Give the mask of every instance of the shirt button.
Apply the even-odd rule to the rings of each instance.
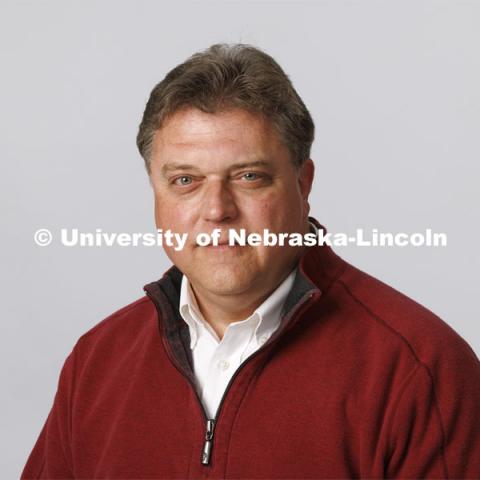
[[[225,370],[227,370],[229,368],[230,364],[227,360],[221,360],[218,365],[220,369]]]

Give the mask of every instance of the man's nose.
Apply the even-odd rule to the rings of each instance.
[[[218,223],[232,220],[237,216],[238,212],[234,197],[228,187],[223,180],[219,179],[218,180],[210,181],[204,191],[204,195],[202,199],[202,210],[204,220],[211,222]]]

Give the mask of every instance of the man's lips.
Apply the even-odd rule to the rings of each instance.
[[[203,246],[205,248],[206,247],[217,248],[221,248],[232,247],[230,248],[242,246],[238,242],[234,242],[231,246],[228,239],[219,239],[216,243],[215,245],[211,243],[208,245]],[[203,245],[199,245],[196,243],[194,243],[194,246],[201,247]]]
[[[240,245],[236,243],[232,245],[231,246],[228,242],[220,243],[219,241],[218,245],[213,245],[211,244],[206,246],[209,248],[221,248],[219,249],[232,248],[239,247]]]

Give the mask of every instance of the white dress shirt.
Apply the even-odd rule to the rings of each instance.
[[[184,274],[182,278],[179,309],[182,317],[188,325],[190,334],[190,347],[192,351],[194,372],[200,397],[209,419],[214,418],[224,392],[231,378],[242,362],[264,344],[280,325],[283,307],[288,294],[292,287],[298,267],[296,267],[264,302],[247,319],[230,323],[227,327],[221,341],[210,325],[206,322],[201,313],[188,279]],[[316,227],[310,223],[312,231],[317,232]]]
[[[200,312],[193,292],[187,277],[183,275],[182,280],[180,298],[180,312],[182,317],[189,326],[194,372],[200,397],[209,418],[214,418],[221,399],[231,377],[243,361],[265,343],[279,326],[284,303],[294,281],[296,270],[295,268],[269,297],[245,320],[233,322],[228,325],[221,341],[212,328],[204,319]]]

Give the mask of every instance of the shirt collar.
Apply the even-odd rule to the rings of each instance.
[[[252,314],[246,321],[255,316],[258,322],[252,322],[252,326],[257,342],[260,344],[264,343],[280,324],[282,313],[282,309],[286,299],[293,285],[298,267],[298,265]],[[188,325],[190,333],[190,348],[193,349],[197,342],[202,327],[207,328],[213,331],[201,314],[199,307],[187,276],[183,274],[181,283],[179,307],[179,311],[183,319]],[[318,229],[315,224],[309,221],[310,232],[318,235]]]
[[[199,334],[199,329],[204,321],[199,308],[194,294],[191,288],[190,283],[185,274],[182,277],[180,293],[179,310],[182,317],[189,327],[190,333],[190,348],[194,348]]]

